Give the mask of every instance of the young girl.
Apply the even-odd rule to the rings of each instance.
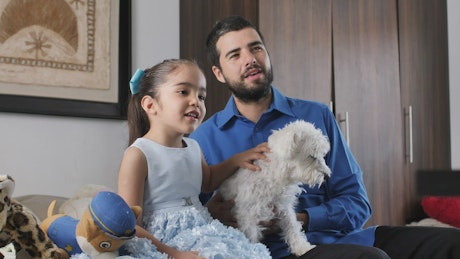
[[[242,233],[235,229],[226,227],[218,221],[212,219],[208,212],[201,204],[198,197],[201,191],[209,192],[214,190],[240,167],[258,170],[250,161],[258,159],[266,159],[262,152],[268,152],[268,146],[262,145],[234,156],[221,164],[214,166],[207,166],[197,142],[184,136],[195,130],[201,123],[205,115],[206,80],[203,73],[196,63],[186,60],[166,60],[144,71],[138,69],[131,80],[132,98],[129,103],[128,118],[130,147],[126,150],[121,163],[118,182],[118,192],[129,205],[140,205],[143,209],[142,221],[136,228],[136,234],[139,238],[128,241],[125,248],[131,256],[138,258],[158,258],[168,256],[168,258],[219,258],[271,258],[265,246],[250,243]]]

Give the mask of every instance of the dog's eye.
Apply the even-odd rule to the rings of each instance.
[[[104,241],[100,243],[99,246],[100,248],[107,249],[111,247],[111,243],[107,241]]]

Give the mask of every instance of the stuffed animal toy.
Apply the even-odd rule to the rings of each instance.
[[[1,248],[0,249],[0,258],[5,259],[15,259],[16,257],[16,251],[14,247],[14,244],[11,243]]]
[[[226,200],[234,199],[235,205],[232,210],[238,223],[238,227],[252,242],[258,242],[262,237],[262,228],[257,222],[266,221],[278,218],[282,234],[292,253],[298,256],[302,255],[314,247],[307,239],[301,225],[297,220],[294,208],[297,200],[297,196],[302,190],[299,184],[307,184],[312,188],[319,185],[330,176],[331,172],[324,159],[330,147],[327,139],[320,130],[315,128],[312,124],[304,121],[299,120],[288,124],[281,129],[273,132],[268,139],[268,146],[272,152],[266,154],[270,161],[256,161],[260,168],[260,172],[255,173],[247,169],[240,169],[220,186],[219,190]]]
[[[0,247],[3,247],[13,242],[15,252],[23,249],[33,258],[40,258],[47,259],[52,258],[57,259],[64,258],[68,258],[67,252],[57,247],[44,231],[40,228],[37,220],[34,215],[21,204],[15,200],[11,198],[15,185],[15,183],[12,177],[7,175],[0,175]]]
[[[134,237],[135,233],[136,220],[141,212],[141,207],[137,206],[129,207],[126,203],[120,196],[113,192],[107,191],[101,191],[95,195],[79,220],[64,214],[59,214],[53,215],[55,202],[51,203],[48,209],[48,217],[44,219],[40,226],[58,246],[66,250],[70,256],[83,253],[94,259],[111,259],[118,256],[119,248],[128,240]]]

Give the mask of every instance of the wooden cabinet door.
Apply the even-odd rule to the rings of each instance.
[[[451,165],[450,138],[449,89],[447,27],[447,5],[445,0],[400,0],[398,5],[399,13],[399,33],[401,64],[402,113],[408,115],[409,107],[412,107],[412,122],[406,115],[405,124],[405,135],[407,140],[405,148],[407,156],[406,165],[407,191],[412,194],[405,203],[411,205],[406,209],[414,211],[421,211],[419,202],[420,198],[416,194],[415,178],[418,169],[450,169]],[[410,124],[412,124],[412,134],[410,134]],[[411,159],[409,156],[412,150]]]
[[[180,57],[183,58],[193,59],[197,61],[204,71],[207,82],[207,97],[206,101],[207,111],[206,118],[218,111],[222,110],[225,106],[228,100],[230,93],[225,85],[221,83],[217,80],[212,72],[211,67],[206,54],[206,38],[213,26],[217,21],[230,15],[240,15],[250,20],[258,27],[258,1],[250,0],[180,0]]]
[[[333,87],[332,76],[332,53],[331,0],[264,0],[259,3],[259,28],[264,37],[270,56],[274,72],[274,85],[283,93],[289,96],[317,101],[328,104],[332,101],[332,91]]]
[[[284,1],[264,0],[259,7],[259,24],[271,56],[275,78],[274,84],[286,95],[328,103],[332,101],[335,105],[335,113],[342,126],[343,133],[349,137],[350,146],[364,172],[364,177],[374,211],[374,215],[368,224],[379,224],[402,223],[404,217],[401,213],[404,205],[400,197],[404,196],[403,163],[402,122],[400,111],[399,67],[398,56],[396,1],[378,0],[355,1],[331,0],[322,1],[288,0]],[[349,121],[343,121],[347,116]]]
[[[364,178],[373,210],[373,215],[367,225],[384,224],[390,224],[395,225],[404,223],[405,216],[402,212],[404,208],[405,184],[403,174],[403,163],[402,116],[400,112],[399,63],[397,17],[397,5],[395,0],[335,0],[332,5],[333,21],[333,68],[336,111],[336,117],[341,123],[342,130],[349,139],[349,145],[364,173]]]

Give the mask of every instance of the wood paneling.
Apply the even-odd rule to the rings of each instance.
[[[415,193],[415,176],[418,169],[450,169],[451,165],[450,144],[450,126],[448,58],[447,11],[446,0],[399,0],[399,35],[402,105],[405,110],[412,106],[413,113],[412,117],[413,133],[412,143],[413,147],[413,163],[406,162],[405,178],[407,183],[406,188],[409,193]],[[406,202],[410,206],[406,209],[415,211],[419,206],[420,197],[411,195]],[[406,118],[405,123],[409,125]]]
[[[259,18],[260,30],[263,34],[272,62],[274,73],[274,84],[280,91],[289,96],[313,100],[328,104],[333,100],[332,55],[332,33],[331,0],[289,0],[285,1],[273,0],[265,0],[260,2],[259,11]]]
[[[207,57],[206,50],[206,38],[216,21],[231,15],[241,15],[252,21],[258,27],[258,1],[250,0],[180,0],[180,57],[183,58],[195,59],[203,69],[207,80],[207,97],[206,101],[207,111],[206,118],[218,111],[224,108],[228,100],[230,93],[225,85],[216,80]]]
[[[336,106],[336,116],[341,122],[345,117],[345,113],[348,112],[348,128],[344,127],[346,122],[341,123],[343,131],[349,130],[350,147],[362,169],[369,196],[374,212],[368,225],[381,224],[403,224],[405,215],[400,212],[404,209],[405,183],[402,179],[404,156],[403,149],[401,104],[400,100],[398,38],[397,19],[397,5],[395,0],[334,0],[333,5],[333,46],[335,102]]]

